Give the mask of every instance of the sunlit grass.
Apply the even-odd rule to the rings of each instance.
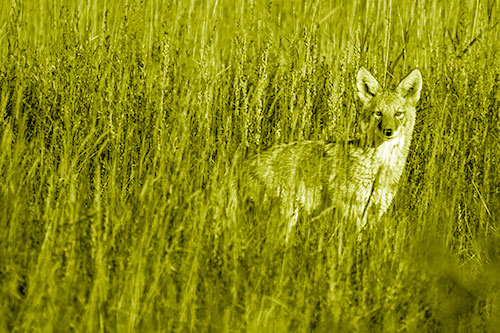
[[[343,1],[339,2],[259,1],[226,2],[222,1],[98,1],[86,2],[49,0],[41,1],[4,1],[0,3],[0,331],[307,331],[492,331],[500,325],[498,222],[500,214],[500,86],[499,33],[500,5],[495,1]],[[245,205],[246,194],[233,190],[231,176],[241,176],[241,157],[272,145],[297,140],[347,138],[356,132],[358,107],[354,79],[360,65],[370,69],[383,85],[393,85],[412,68],[421,68],[424,83],[411,150],[398,195],[385,217],[360,237],[354,226],[325,217],[301,216],[289,242],[285,242],[282,217],[274,201]]]

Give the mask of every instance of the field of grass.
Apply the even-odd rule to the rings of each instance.
[[[297,332],[322,331],[494,332],[500,330],[500,2],[494,0],[308,1],[284,0],[201,1],[3,0],[0,9],[0,332],[94,331],[99,332],[203,331]],[[231,176],[242,172],[237,156],[244,156],[278,143],[305,140],[347,138],[356,133],[359,109],[354,80],[360,66],[368,68],[384,86],[394,85],[415,66],[421,69],[424,84],[410,153],[399,192],[386,216],[360,236],[353,224],[324,217],[302,216],[288,242],[284,242],[284,218],[273,203],[244,204],[245,194],[230,190]]]

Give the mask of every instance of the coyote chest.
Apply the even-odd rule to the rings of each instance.
[[[341,207],[342,215],[364,220],[369,216],[378,218],[386,211],[397,191],[400,178],[404,168],[408,152],[409,141],[403,135],[399,138],[388,142],[385,142],[376,148],[371,148],[363,151],[361,148],[353,149],[352,155],[348,162],[347,170],[338,170],[338,175],[329,182],[329,191],[339,193],[339,195],[334,195],[333,204],[337,207]]]

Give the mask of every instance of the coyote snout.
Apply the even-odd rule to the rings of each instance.
[[[361,136],[356,140],[341,143],[316,141],[304,141],[274,146],[246,161],[246,165],[250,173],[250,196],[254,201],[274,197],[280,198],[284,212],[295,218],[299,207],[310,213],[331,207],[340,212],[337,216],[351,218],[357,221],[359,226],[364,226],[369,218],[377,219],[386,211],[397,191],[399,180],[405,165],[409,149],[416,116],[416,105],[420,97],[422,79],[419,70],[415,70],[402,80],[395,90],[384,90],[366,69],[360,68],[357,77],[358,95],[364,106],[361,115]],[[292,217],[289,227],[295,223]],[[257,193],[266,194],[261,197]]]
[[[397,131],[399,127],[399,119],[403,113],[397,112],[393,115],[385,115],[387,116],[378,115],[379,121],[378,119],[378,124],[377,128],[378,128],[380,134],[384,140],[388,140],[392,139],[397,136]]]

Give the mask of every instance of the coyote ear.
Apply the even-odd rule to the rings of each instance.
[[[378,83],[375,78],[371,75],[369,71],[362,67],[358,71],[357,77],[357,81],[358,95],[361,100],[365,106],[370,102],[371,98],[375,96],[377,92],[379,87]]]
[[[420,97],[420,93],[422,85],[422,79],[420,71],[417,69],[415,69],[403,79],[400,83],[397,88],[397,93],[407,101],[410,105],[415,106],[418,101],[419,101]]]

